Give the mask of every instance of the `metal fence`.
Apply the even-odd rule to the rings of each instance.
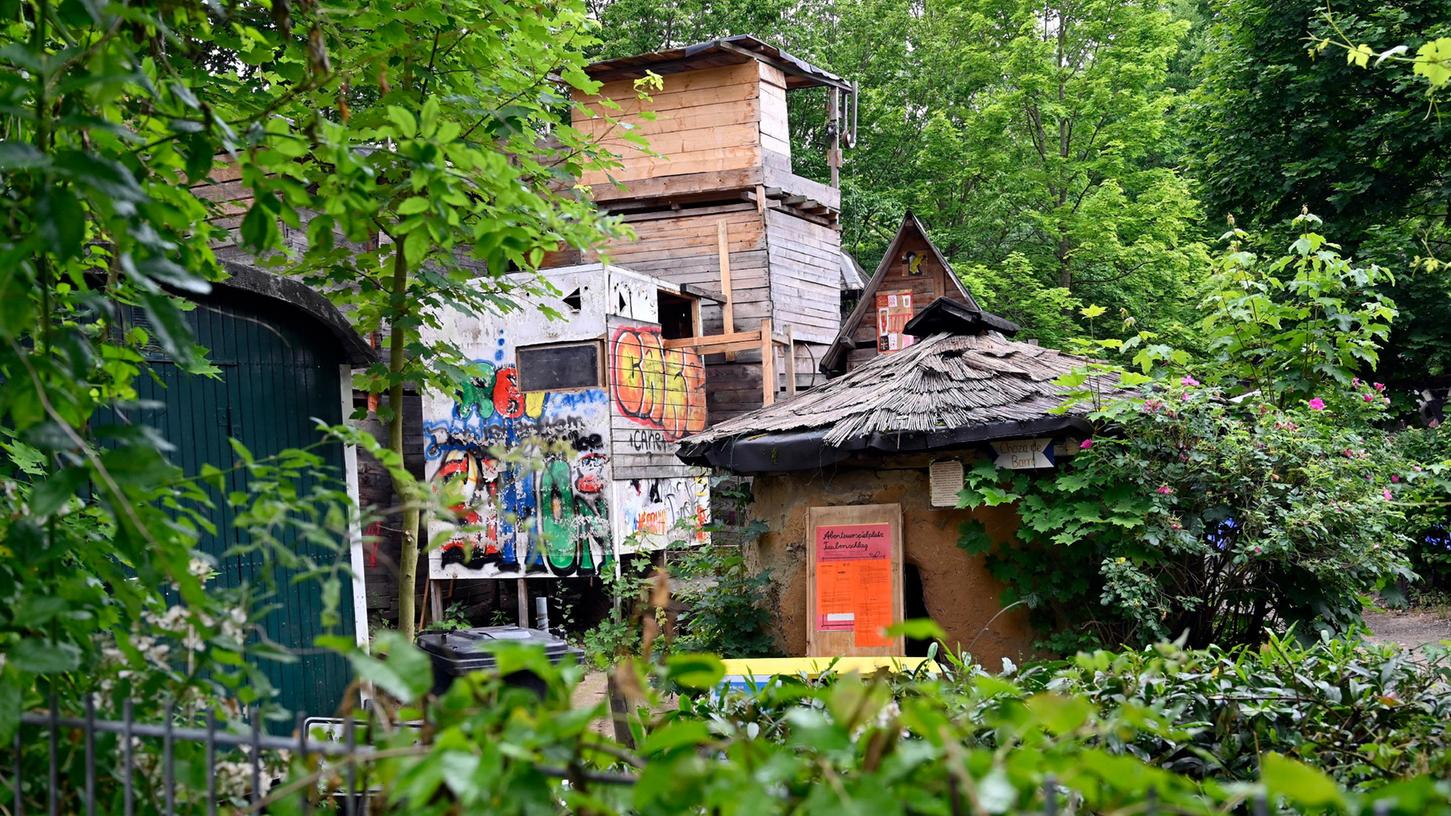
[[[168,706],[160,724],[135,721],[132,700],[123,701],[120,720],[98,718],[94,700],[87,698],[83,716],[62,716],[53,699],[47,712],[24,712],[11,747],[10,777],[11,815],[23,816],[27,804],[43,799],[46,814],[79,813],[94,816],[98,806],[98,766],[107,775],[104,781],[119,788],[120,809],[123,816],[154,812],[171,816],[179,813],[216,815],[225,792],[219,789],[219,771],[224,756],[241,754],[249,772],[239,805],[228,808],[233,812],[261,812],[277,797],[268,791],[276,781],[270,767],[291,767],[293,758],[306,765],[310,756],[337,758],[340,772],[325,796],[331,808],[350,815],[364,816],[369,812],[370,788],[367,773],[374,748],[358,741],[358,724],[350,718],[337,721],[336,739],[314,739],[308,732],[317,730],[318,722],[298,716],[293,736],[281,737],[265,732],[256,710],[250,711],[250,730],[240,733],[220,728],[214,712],[207,713],[203,727],[177,726],[174,706]],[[47,773],[44,794],[27,798],[25,748],[41,741],[45,744]],[[200,745],[202,789],[192,789],[193,781],[179,781],[176,774],[178,745]],[[159,768],[142,768],[138,748],[148,744],[159,745]],[[119,754],[109,762],[98,761],[98,745],[113,734]],[[300,786],[296,795],[304,813],[311,809],[316,797],[314,786]],[[61,754],[63,734],[69,747],[81,743],[79,770]],[[370,715],[361,729],[366,731],[372,722]],[[269,753],[278,762],[267,762]],[[159,770],[160,780],[150,779]]]

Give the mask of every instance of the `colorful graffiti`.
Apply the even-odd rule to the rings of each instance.
[[[637,479],[616,482],[614,511],[617,525],[616,533],[622,543],[632,541],[647,549],[658,549],[674,541],[686,540],[700,544],[707,543],[709,533],[704,529],[710,523],[709,489],[708,478],[702,476]]]
[[[485,375],[460,385],[447,418],[425,422],[427,472],[433,484],[457,486],[452,518],[435,519],[430,528],[431,538],[447,535],[447,540],[433,552],[433,577],[513,577],[521,575],[562,576],[595,574],[613,558],[604,493],[609,463],[603,433],[608,429],[608,395],[599,388],[557,392],[519,392],[517,368],[498,362],[478,362]]]
[[[664,346],[659,327],[622,327],[613,334],[610,357],[611,381],[615,406],[622,415],[638,423],[662,432],[667,440],[673,441],[706,428],[705,373],[703,360],[698,353],[685,349],[669,349]]]

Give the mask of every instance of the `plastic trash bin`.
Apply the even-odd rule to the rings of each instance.
[[[495,654],[485,649],[490,643],[507,642],[542,647],[551,662],[557,664],[570,654],[578,660],[583,654],[581,650],[571,647],[563,640],[543,631],[512,626],[495,626],[421,634],[417,640],[418,646],[430,656],[434,674],[433,692],[440,695],[459,677],[470,672],[493,670],[496,664]],[[504,682],[517,687],[528,688],[543,696],[545,689],[543,680],[528,670],[514,672],[503,678]]]

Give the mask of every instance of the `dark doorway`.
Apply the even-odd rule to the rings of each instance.
[[[921,575],[916,565],[904,561],[902,586],[903,590],[903,611],[905,620],[921,619],[930,617],[927,611]],[[926,656],[933,641],[929,639],[919,639],[907,638],[905,642],[905,655],[911,657]]]
[[[658,302],[659,322],[661,326],[661,336],[665,339],[677,339],[690,337],[695,335],[694,315],[695,303],[694,299],[658,289]]]

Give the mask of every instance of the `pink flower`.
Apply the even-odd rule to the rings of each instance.
[[[1088,450],[1092,448],[1094,444],[1093,439],[1089,438],[1082,441],[1079,446],[1080,450]]]
[[[1362,383],[1358,377],[1352,377],[1352,385],[1357,387]]]
[[[1390,478],[1392,483],[1399,483],[1400,479],[1399,475],[1393,473]]]
[[[1188,387],[1197,386],[1201,383],[1191,375],[1185,375],[1181,380],[1181,385]]]
[[[1346,458],[1351,459],[1355,458],[1355,452],[1351,449],[1347,448],[1342,451],[1343,454]]]
[[[1376,382],[1373,383],[1373,387],[1376,391],[1381,392],[1385,391],[1386,386],[1382,383]]]
[[[1314,411],[1321,411],[1325,410],[1325,402],[1320,397],[1316,397],[1309,400],[1307,404],[1310,409]]]
[[[1371,393],[1367,392],[1363,396],[1364,401],[1369,403],[1375,400],[1375,395]]]
[[[1167,485],[1160,485],[1156,490],[1157,493],[1161,495],[1169,495],[1174,492],[1173,488],[1172,488]]]
[[[1413,470],[1416,472],[1422,472],[1422,467],[1418,465],[1413,465]]]
[[[1256,545],[1253,549],[1253,553],[1257,555],[1262,553],[1262,548]]]
[[[1187,401],[1191,399],[1191,394],[1187,392],[1183,392],[1181,395],[1181,401]]]
[[[1393,497],[1389,489],[1383,489],[1382,494],[1385,501],[1391,501]]]

